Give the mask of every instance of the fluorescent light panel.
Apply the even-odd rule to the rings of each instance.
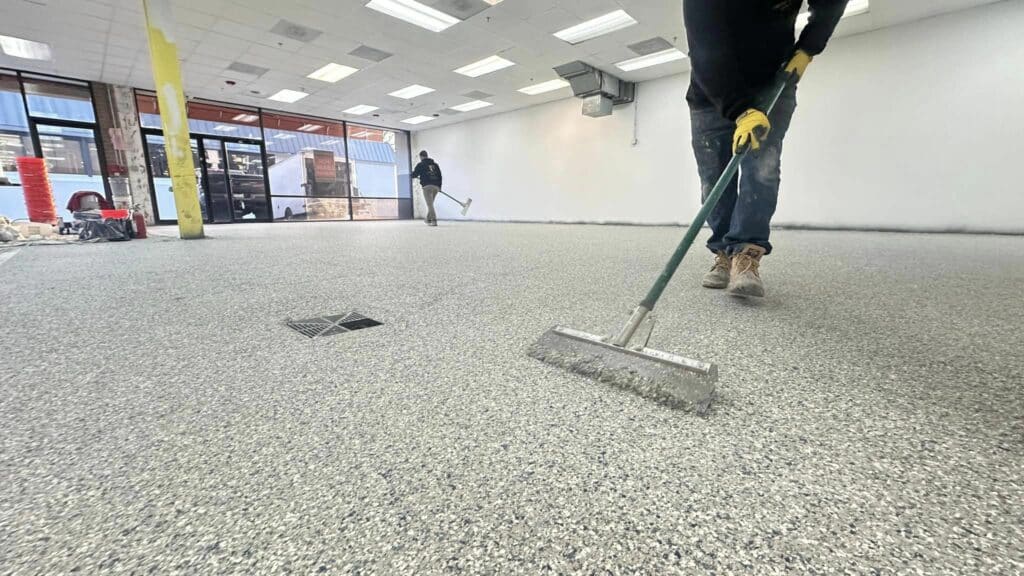
[[[569,82],[560,79],[553,80],[526,87],[519,89],[519,92],[529,95],[536,95],[564,88],[570,86]]]
[[[248,122],[256,122],[259,118],[256,114],[239,114],[232,118],[234,121],[250,123]]]
[[[617,10],[555,33],[556,37],[571,44],[578,44],[590,39],[604,35],[637,24],[637,21],[623,10]]]
[[[842,17],[846,18],[866,13],[870,11],[870,0],[851,0],[847,6]],[[803,29],[808,25],[810,17],[809,12],[804,12],[798,15],[797,22],[797,29]]]
[[[330,63],[308,75],[309,78],[331,83],[337,82],[346,77],[359,71],[358,69],[351,67],[335,63]]]
[[[429,93],[436,91],[431,88],[415,84],[388,94],[391,96],[404,99],[410,99]]]
[[[414,125],[423,123],[431,121],[435,119],[434,117],[421,115],[417,116],[403,120],[401,122]]]
[[[620,69],[627,72],[675,61],[685,59],[687,55],[675,48],[668,49],[617,63],[616,66]]]
[[[268,99],[281,102],[289,103],[293,103],[309,95],[308,93],[287,89],[283,89],[268,98]]]
[[[497,55],[495,55],[454,70],[458,74],[474,78],[516,65],[515,63]]]
[[[219,124],[214,127],[214,130],[224,132],[228,132],[235,131],[237,127],[227,125]]]
[[[440,32],[460,22],[459,19],[414,0],[371,0],[366,7],[434,32]]]
[[[306,132],[314,132],[324,127],[322,125],[314,124],[304,124],[298,128],[299,131]]]
[[[52,51],[48,44],[10,36],[0,35],[0,49],[6,54],[13,57],[36,60],[52,60]]]
[[[365,105],[357,105],[343,111],[344,113],[356,115],[362,115],[376,110],[380,108],[375,106]]]
[[[455,106],[452,106],[451,109],[456,110],[462,112],[467,112],[491,106],[494,104],[492,103],[480,100],[475,100],[470,102]]]

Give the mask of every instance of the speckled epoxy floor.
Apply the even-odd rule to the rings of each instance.
[[[557,371],[523,355],[528,344],[555,322],[599,332],[616,326],[653,279],[682,231],[665,228],[460,224],[428,229],[420,223],[260,225],[210,228],[211,240],[25,248],[0,266],[3,330],[0,387],[0,574],[182,573],[489,574],[585,573],[1008,574],[1024,572],[1024,297],[1024,238],[783,231],[764,269],[770,297],[757,304],[697,288],[707,258],[688,261],[665,296],[652,346],[721,364],[720,400],[707,418],[677,414],[617,390]],[[281,321],[352,309],[384,321],[384,326],[315,342],[288,331]]]

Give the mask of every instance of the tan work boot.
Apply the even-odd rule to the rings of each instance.
[[[702,281],[702,286],[706,288],[717,289],[723,289],[728,286],[730,275],[731,258],[723,251],[719,251],[715,253],[715,261],[713,266],[710,271],[705,274]]]
[[[730,278],[728,283],[727,292],[732,295],[742,296],[763,297],[765,293],[764,287],[759,274],[759,263],[766,250],[759,246],[751,244],[745,244],[741,251],[733,255]]]

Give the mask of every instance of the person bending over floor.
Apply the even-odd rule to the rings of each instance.
[[[822,52],[841,18],[848,0],[809,0],[810,20],[795,44],[797,18],[802,0],[684,0],[683,6],[692,70],[687,99],[691,114],[692,142],[702,187],[702,199],[706,199],[734,153],[750,148],[751,152],[743,159],[740,170],[707,220],[713,234],[707,244],[716,257],[712,269],[703,278],[702,285],[742,296],[764,296],[764,288],[759,272],[760,259],[773,250],[769,241],[771,220],[776,209],[781,172],[780,167],[783,140],[796,106],[795,81],[782,95],[769,119],[764,112],[768,105],[760,99],[781,68],[800,79],[814,56]]]
[[[415,168],[412,174],[412,178],[419,178],[423,191],[424,198],[428,208],[428,212],[426,216],[426,223],[430,226],[437,226],[434,204],[437,195],[440,191],[442,184],[442,173],[440,167],[434,160],[429,157],[428,153],[424,150],[419,153],[420,161]]]

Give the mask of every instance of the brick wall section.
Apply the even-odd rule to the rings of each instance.
[[[143,143],[133,89],[129,87],[111,85],[100,83],[93,83],[93,94],[97,115],[97,120],[107,164],[114,164],[126,167],[133,205],[139,206],[144,214],[148,223],[152,224],[154,220],[145,151]],[[127,149],[121,151],[115,150],[110,137],[110,128],[120,128],[123,132],[123,138]]]

